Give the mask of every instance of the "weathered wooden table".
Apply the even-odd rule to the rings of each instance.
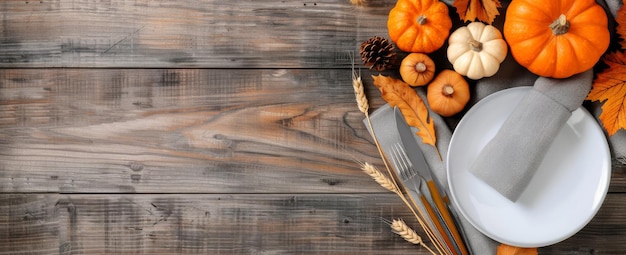
[[[351,82],[351,55],[362,41],[374,35],[386,35],[386,16],[394,0],[372,1],[366,8],[355,8],[346,0],[298,1],[144,0],[2,0],[0,8],[0,254],[305,254],[427,254],[424,250],[410,244],[393,234],[384,220],[403,218],[410,222],[411,215],[398,198],[377,185],[358,168],[357,160],[382,164],[361,120],[363,116],[356,107]],[[626,254],[626,184],[624,167],[615,167],[610,192],[599,214],[579,234],[559,244],[540,249],[541,254]],[[384,103],[369,80],[366,84],[373,110]],[[372,74],[363,68],[364,78]]]

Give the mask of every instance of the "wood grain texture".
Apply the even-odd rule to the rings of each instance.
[[[58,206],[59,196],[55,194],[33,194],[29,195],[11,194],[2,194],[0,197],[0,254],[39,254],[43,255],[48,254],[59,254],[60,245],[60,230],[59,215],[57,210]]]
[[[414,227],[410,214],[397,197],[383,189],[359,170],[357,160],[381,165],[378,154],[362,122],[363,114],[357,110],[350,79],[354,53],[362,41],[373,36],[386,36],[386,16],[396,0],[369,1],[366,7],[358,8],[343,0],[306,1],[238,0],[2,0],[0,6],[0,254],[417,254],[428,254],[394,235],[384,221],[401,216]],[[608,197],[596,217],[577,235],[556,245],[540,248],[540,254],[626,254],[626,166],[615,163]],[[362,69],[372,110],[384,104],[368,77],[372,72]],[[445,60],[445,51],[438,51],[433,58]]]
[[[366,8],[356,8],[347,1],[326,0],[322,1],[281,1],[263,0],[259,1],[181,0],[113,0],[99,1],[77,0],[49,0],[41,1],[7,0],[0,3],[0,67],[184,67],[241,68],[316,68],[349,67],[353,62],[344,53],[357,50],[360,42],[386,29],[386,15],[394,4],[392,0],[377,1]]]
[[[0,71],[0,185],[0,192],[123,193],[243,193],[253,192],[272,193],[305,192],[381,192],[380,188],[359,170],[357,161],[381,164],[375,148],[361,121],[364,116],[357,110],[348,70],[253,69],[249,70],[210,69],[4,69]],[[612,191],[625,190],[623,168],[616,168],[613,176]],[[378,91],[369,90],[373,109],[383,104]]]
[[[301,195],[77,195],[61,196],[56,203],[59,238],[59,249],[62,254],[278,254],[382,254],[404,254],[408,253],[421,254],[420,249],[402,240],[391,232],[384,220],[399,217],[407,218],[407,222],[412,222],[399,200],[391,195]],[[0,245],[11,240],[0,239]]]
[[[410,226],[416,226],[409,212],[393,194],[327,195],[314,194],[270,195],[247,194],[181,195],[51,195],[5,195],[0,195],[0,240],[1,254],[225,254],[428,254],[424,250],[406,242],[391,232],[386,221],[395,218],[404,218]],[[607,201],[595,218],[579,233],[561,243],[540,249],[540,254],[621,254],[626,248],[623,237],[626,233],[626,219],[623,214],[615,213],[626,210],[626,194],[610,194]],[[415,227],[421,236],[422,231]]]
[[[261,192],[266,193],[305,192],[381,192],[376,184],[360,171],[357,161],[382,163],[362,121],[364,115],[357,110],[349,70],[278,70],[149,69],[3,69],[0,75],[0,192],[77,192],[100,193],[122,192],[155,193],[194,193]]]

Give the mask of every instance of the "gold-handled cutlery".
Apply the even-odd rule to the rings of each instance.
[[[439,188],[432,176],[431,170],[426,161],[422,152],[415,139],[412,131],[406,122],[399,108],[395,108],[394,111],[397,129],[401,140],[400,145],[396,146],[398,151],[399,159],[403,160],[406,164],[406,168],[404,171],[412,175],[418,176],[419,182],[425,182],[425,189],[422,189],[422,193],[429,195],[426,200],[434,207],[438,217],[442,220],[445,229],[450,236],[454,241],[454,247],[458,253],[464,255],[469,254],[468,250],[463,239],[462,232],[455,222],[455,218],[450,211],[446,197],[445,192]]]

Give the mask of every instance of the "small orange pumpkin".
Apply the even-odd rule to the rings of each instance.
[[[502,244],[497,247],[497,255],[538,255],[538,253],[537,248],[524,248],[507,245],[506,244]]]
[[[433,60],[427,55],[422,53],[410,53],[403,59],[399,68],[399,71],[403,80],[407,83],[412,86],[422,86],[427,84],[434,78],[435,70],[435,64]]]
[[[439,0],[398,0],[395,6],[391,10],[388,16],[387,26],[390,39],[395,42],[399,49],[406,52],[415,52],[430,53],[440,48],[444,43],[449,35],[452,24],[447,5]]]
[[[537,75],[556,78],[565,78],[575,74],[583,72],[593,67],[608,48],[610,37],[606,12],[595,0],[514,0],[508,6],[503,30],[505,38],[509,45],[513,56],[518,63]]]
[[[427,87],[427,99],[430,109],[442,116],[447,117],[457,114],[463,110],[469,100],[470,96],[469,84],[467,82],[461,75],[454,71],[450,70],[442,70]]]

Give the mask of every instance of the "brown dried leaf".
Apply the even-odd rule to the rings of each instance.
[[[492,24],[496,16],[500,15],[498,8],[502,7],[502,6],[499,0],[454,0],[453,5],[456,9],[462,21],[469,21],[471,22],[477,20],[484,22],[490,25]]]
[[[436,139],[434,123],[433,119],[429,115],[428,109],[424,102],[417,94],[415,90],[406,83],[398,79],[381,75],[371,77],[374,79],[374,85],[379,88],[383,99],[392,107],[396,106],[400,109],[408,124],[418,129],[417,135],[421,138],[423,143],[431,145],[438,151],[436,145]]]

